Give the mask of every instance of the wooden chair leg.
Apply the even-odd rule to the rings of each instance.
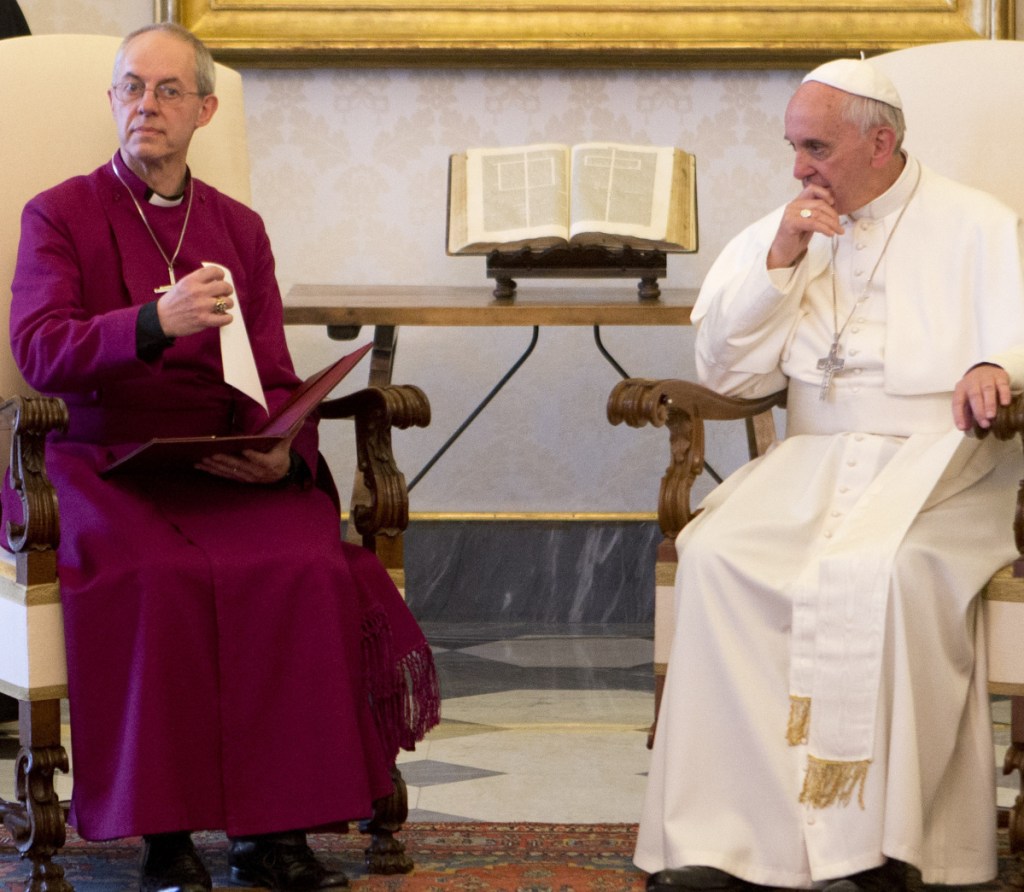
[[[654,662],[655,697],[654,702],[654,719],[649,729],[647,743],[648,749],[652,748],[655,734],[667,669],[668,659],[675,627],[675,579],[677,567],[677,554],[673,540],[666,538],[658,545],[655,572]]]
[[[389,875],[410,873],[414,868],[414,862],[406,853],[404,845],[395,835],[401,831],[408,816],[408,798],[407,787],[396,764],[390,769],[394,787],[392,794],[374,802],[374,817],[359,824],[360,831],[370,836],[370,844],[365,850],[365,862],[369,873]],[[402,537],[400,533],[396,535],[379,535],[375,537],[374,550],[404,598],[405,592]]]
[[[31,861],[31,871],[27,892],[73,892],[73,888],[64,878],[63,868],[52,860],[66,840],[64,812],[54,787],[54,772],[58,770],[66,773],[69,768],[67,752],[61,744],[60,700],[22,701],[19,706],[19,737],[20,747],[16,762],[16,802],[0,801],[0,819],[11,834],[21,856]]]
[[[1021,791],[1017,796],[1014,804],[1009,813],[1007,825],[1010,851],[1015,854],[1024,852],[1024,698],[1015,696],[1011,700],[1011,741],[1004,758],[1003,769],[1004,775],[1010,775],[1014,770],[1021,772]]]
[[[374,803],[374,817],[360,823],[360,831],[371,836],[370,844],[365,851],[365,862],[369,873],[390,875],[410,873],[414,866],[413,861],[406,855],[404,844],[394,836],[400,831],[408,816],[408,798],[406,785],[396,764],[391,771],[394,787],[392,794]]]

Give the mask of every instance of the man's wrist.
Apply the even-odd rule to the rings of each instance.
[[[140,307],[136,323],[136,353],[139,358],[148,362],[158,359],[167,348],[174,344],[175,339],[165,334],[159,320],[156,301],[151,301]]]

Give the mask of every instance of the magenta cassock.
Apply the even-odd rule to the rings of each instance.
[[[189,471],[100,478],[116,447],[153,438],[255,431],[266,418],[262,407],[223,383],[217,330],[180,338],[151,362],[136,356],[136,316],[169,274],[132,201],[108,164],[87,176],[75,178],[33,199],[25,209],[13,296],[10,339],[17,363],[31,386],[67,401],[71,428],[48,449],[48,467],[60,500],[62,537],[58,557],[68,656],[74,771],[72,822],[84,838],[101,839],[182,829],[225,829],[230,836],[266,833],[370,816],[372,800],[391,791],[389,768],[400,746],[410,748],[438,719],[438,687],[428,645],[385,570],[369,551],[340,542],[337,492],[318,453],[315,418],[306,423],[293,445],[312,472],[308,485],[248,486]],[[271,410],[299,383],[286,347],[272,253],[261,219],[249,209],[197,180],[194,199],[175,273],[178,279],[209,261],[230,268]],[[186,202],[171,208],[143,205],[161,244],[174,247],[184,221]],[[128,173],[125,180],[143,202],[145,185]]]

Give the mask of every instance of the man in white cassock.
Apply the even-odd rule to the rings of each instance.
[[[967,884],[996,875],[993,756],[981,619],[976,594],[992,573],[1016,556],[1010,525],[1021,464],[1019,445],[964,435],[976,420],[983,428],[1024,381],[1024,303],[1020,220],[997,199],[937,175],[904,151],[901,99],[890,81],[867,61],[836,60],[808,74],[785,111],[785,137],[794,150],[798,196],[733,239],[713,265],[694,308],[697,366],[702,382],[723,394],[750,397],[788,388],[787,436],[768,455],[745,466],[712,493],[678,539],[677,620],[635,858],[653,892],[690,889],[821,888],[834,892],[903,889],[907,863],[919,869],[926,883]]]

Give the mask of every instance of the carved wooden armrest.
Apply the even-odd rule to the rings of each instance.
[[[0,800],[0,822],[10,834],[18,851],[32,862],[32,875],[27,888],[65,892],[71,888],[63,879],[63,869],[51,859],[65,841],[64,810],[54,788],[53,774],[70,770],[68,756],[60,741],[60,700],[34,700],[19,703],[19,749],[15,765],[15,801]],[[15,553],[17,583],[26,586],[51,583],[56,579],[56,551],[60,536],[57,496],[45,469],[45,439],[51,431],[68,429],[68,410],[61,399],[38,397],[16,397],[0,402],[0,426],[11,431],[10,456],[10,485],[20,501],[20,518],[6,519],[5,530],[8,544]]]
[[[1014,395],[1008,406],[998,406],[996,416],[987,430],[975,425],[972,431],[976,437],[983,438],[991,434],[1002,440],[1008,440],[1024,432],[1024,393]]]
[[[16,556],[18,582],[31,585],[45,573],[52,579],[56,573],[55,552],[60,536],[58,507],[56,493],[46,473],[45,462],[45,440],[50,431],[66,431],[68,423],[68,410],[61,399],[43,397],[15,397],[0,403],[0,423],[12,432],[10,450],[10,482],[21,503],[22,517],[20,522],[8,520],[5,525],[5,532],[9,546]]]
[[[990,434],[1001,440],[1009,440],[1024,432],[1024,394],[1016,394],[1008,406],[999,406],[989,429],[984,429],[975,424],[972,431],[976,437],[983,438]],[[1013,527],[1018,554],[1013,573],[1014,577],[1024,577],[1024,480],[1022,480],[1018,489]]]
[[[729,420],[754,419],[776,406],[785,406],[785,392],[781,391],[759,399],[740,399],[723,396],[693,382],[672,379],[666,380],[626,379],[616,385],[609,398],[607,413],[611,424],[625,423],[638,428],[650,424],[656,427],[668,426],[670,438],[670,462],[661,482],[658,509],[659,524],[666,537],[674,539],[693,515],[690,504],[692,486],[704,467],[704,420]],[[754,425],[748,425],[748,439],[752,454],[758,453],[754,441],[758,434]]]
[[[412,385],[389,385],[381,387],[370,387],[349,395],[321,403],[319,410],[322,419],[354,418],[356,431],[357,464],[364,483],[363,499],[352,506],[352,519],[358,531],[366,541],[378,534],[396,536],[408,526],[408,492],[405,479],[394,460],[391,438],[391,428],[426,427],[430,421],[430,404],[423,391]]]

